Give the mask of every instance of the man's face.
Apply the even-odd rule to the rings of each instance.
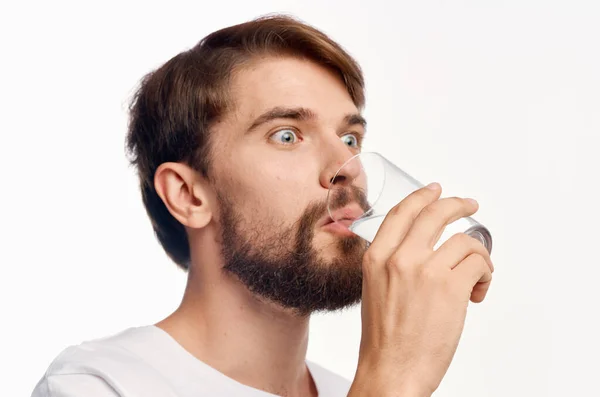
[[[213,174],[220,205],[219,220],[222,237],[222,249],[226,270],[237,276],[252,292],[304,315],[314,311],[338,309],[360,301],[362,280],[361,261],[368,244],[357,236],[324,225],[328,220],[326,201],[330,182],[341,165],[360,150],[364,129],[359,112],[338,76],[312,62],[291,58],[271,58],[258,60],[236,73],[231,83],[231,95],[235,102],[235,109],[224,117],[213,129]],[[361,201],[357,193],[349,188],[345,195],[339,197],[338,206]]]

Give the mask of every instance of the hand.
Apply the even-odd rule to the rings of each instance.
[[[438,387],[450,364],[456,350],[463,328],[469,301],[480,302],[484,299],[492,279],[493,266],[487,249],[477,240],[463,233],[454,235],[437,249],[433,249],[446,225],[477,212],[478,206],[475,201],[456,197],[440,199],[441,186],[435,185],[415,191],[390,211],[365,255],[363,262],[362,335],[357,373],[349,396],[430,396]]]

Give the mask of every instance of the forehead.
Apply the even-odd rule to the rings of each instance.
[[[311,61],[289,57],[268,57],[255,60],[234,74],[230,87],[232,96],[234,100],[237,118],[245,120],[259,116],[263,112],[274,107],[301,107],[310,109],[323,121],[339,122],[346,114],[358,112],[341,78],[328,69]]]

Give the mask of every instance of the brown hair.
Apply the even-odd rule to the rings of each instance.
[[[131,162],[138,170],[144,205],[158,239],[170,258],[182,268],[187,269],[191,260],[188,239],[184,226],[171,215],[155,190],[153,179],[158,166],[165,162],[184,162],[209,178],[210,153],[210,126],[229,109],[228,82],[235,69],[259,55],[292,56],[307,59],[326,67],[336,73],[344,83],[354,103],[360,110],[364,105],[364,81],[360,67],[352,57],[323,33],[289,16],[271,16],[260,18],[211,33],[192,48],[177,55],[156,70],[145,76],[131,103],[127,147],[131,155]]]

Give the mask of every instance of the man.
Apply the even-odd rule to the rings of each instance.
[[[363,78],[359,66],[341,47],[316,29],[286,17],[267,17],[217,31],[145,77],[132,105],[128,144],[140,177],[143,200],[159,241],[174,262],[188,271],[188,282],[180,308],[156,325],[128,329],[117,335],[68,348],[58,356],[34,390],[34,397],[185,396],[429,396],[438,386],[452,358],[461,332],[469,299],[478,303],[484,298],[491,279],[492,262],[482,244],[463,234],[456,235],[434,252],[433,247],[445,225],[477,211],[476,202],[459,198],[440,199],[441,189],[437,183],[413,193],[390,212],[371,246],[345,229],[332,226],[324,205],[331,182],[342,187],[335,203],[341,207],[363,204],[360,195],[344,185],[353,175],[335,173],[344,162],[359,152],[365,132]],[[305,359],[310,313],[339,309],[361,301],[363,328],[359,364],[352,383]]]

